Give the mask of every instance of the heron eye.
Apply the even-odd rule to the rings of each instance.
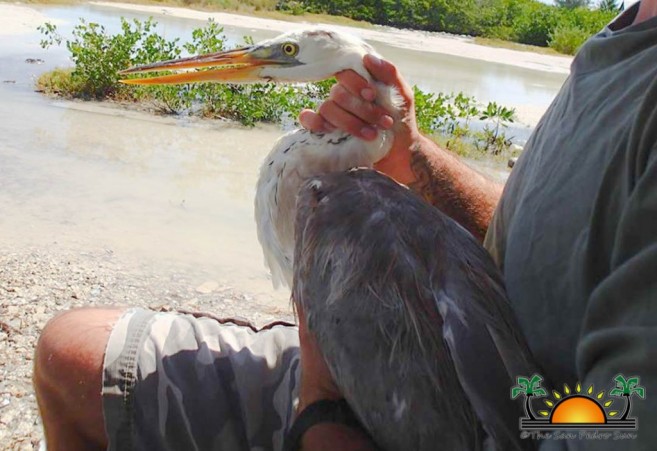
[[[282,50],[285,55],[290,56],[294,56],[298,53],[299,49],[299,48],[296,44],[292,43],[286,43],[282,45]]]

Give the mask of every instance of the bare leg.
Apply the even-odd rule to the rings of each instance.
[[[124,310],[107,308],[83,308],[69,311],[56,316],[47,323],[37,344],[33,380],[40,412],[44,426],[48,451],[105,449],[107,445],[102,408],[101,390],[102,386],[102,373],[105,349],[112,329]]]

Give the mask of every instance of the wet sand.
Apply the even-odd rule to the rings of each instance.
[[[33,449],[44,445],[31,384],[32,355],[36,340],[47,319],[61,310],[90,305],[122,305],[207,311],[223,316],[240,316],[260,324],[276,319],[292,319],[287,291],[272,290],[255,234],[252,209],[253,188],[260,162],[281,130],[273,127],[244,128],[225,123],[182,118],[164,118],[104,104],[52,100],[32,92],[33,78],[51,64],[66,62],[65,57],[50,52],[44,67],[25,64],[25,58],[42,56],[33,30],[50,18],[29,6],[0,3],[0,47],[5,67],[0,67],[0,125],[4,136],[0,148],[0,374],[0,449]],[[473,58],[503,60],[508,64],[557,72],[566,70],[570,60],[476,46],[464,38],[400,31],[393,35],[377,30],[355,30],[370,39],[401,48],[453,52]],[[108,4],[112,7],[204,19],[211,15],[224,23],[278,31],[289,27],[288,23],[237,15],[138,5]],[[504,179],[505,172],[492,168],[492,172]]]
[[[330,26],[355,34],[365,39],[395,46],[399,48],[444,54],[542,71],[567,74],[573,57],[546,55],[509,49],[484,46],[473,43],[471,38],[438,33],[395,29],[387,27],[376,27],[372,29],[365,29],[334,25]],[[308,24],[288,22],[221,12],[207,12],[181,8],[107,2],[93,2],[94,4],[134,11],[146,12],[155,16],[164,15],[202,20],[214,18],[218,23],[256,29],[280,32],[288,31],[292,28],[307,26]]]

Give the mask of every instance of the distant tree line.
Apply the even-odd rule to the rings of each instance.
[[[361,0],[357,2],[350,0],[279,0],[278,9],[299,13],[304,11],[344,16],[377,24],[406,28],[497,38],[538,46],[549,46],[564,53],[574,53],[586,39],[599,31],[617,14],[620,7],[615,0],[602,0],[592,9],[589,0],[556,0],[556,5],[548,5],[535,0]]]

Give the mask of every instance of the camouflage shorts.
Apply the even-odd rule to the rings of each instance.
[[[257,332],[246,326],[220,322],[215,319],[174,313],[161,313],[140,309],[130,309],[124,314],[113,329],[107,346],[103,375],[103,411],[111,450],[281,450],[284,435],[291,423],[298,390],[299,372],[298,331],[296,327],[279,325]]]

